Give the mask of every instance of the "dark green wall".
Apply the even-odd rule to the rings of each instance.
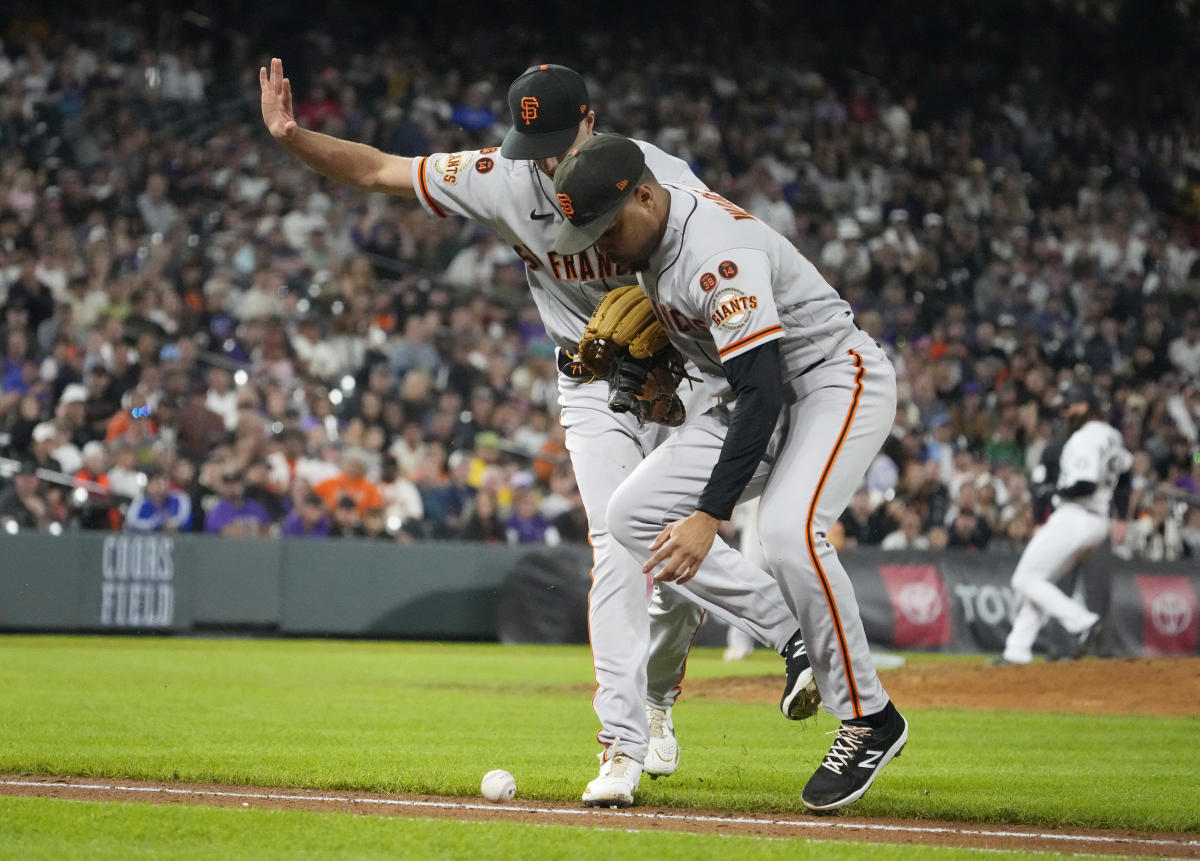
[[[80,533],[55,537],[38,533],[0,537],[0,630],[91,630],[184,632],[217,629],[273,630],[283,634],[314,634],[495,639],[499,590],[521,549],[466,543],[444,543],[404,546],[374,541],[216,539],[205,536],[142,536]]]

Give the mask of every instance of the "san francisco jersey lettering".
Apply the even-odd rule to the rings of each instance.
[[[575,255],[560,255],[551,249],[563,217],[550,178],[541,173],[533,162],[508,160],[492,147],[482,151],[436,154],[413,160],[413,179],[422,207],[440,218],[453,214],[472,219],[494,230],[525,261],[527,281],[548,333],[559,346],[574,351],[591,314],[605,292],[623,284],[632,283],[635,276],[614,266],[592,248]],[[705,188],[686,163],[645,142],[638,142],[650,167],[658,177],[701,189]]]

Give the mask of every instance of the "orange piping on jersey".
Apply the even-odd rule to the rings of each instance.
[[[445,218],[446,214],[430,194],[427,185],[425,169],[429,157],[425,156],[420,159],[418,166],[419,189],[422,195],[429,206],[438,217]]]
[[[852,350],[848,350],[856,362],[855,389],[851,404],[842,428],[816,487],[806,521],[806,541],[810,558],[821,584],[836,632],[855,718],[864,717],[854,677],[854,673],[842,625],[833,594],[816,552],[812,527],[820,494],[852,424],[863,388],[862,381],[865,370],[861,356]]]
[[[757,341],[765,337],[781,332],[782,328],[780,324],[775,324],[757,332],[746,336],[718,351],[718,355],[723,358],[727,354]]]
[[[681,667],[679,683],[674,686],[673,690],[678,698],[682,691],[682,683],[686,675],[687,661],[694,644],[700,628],[707,614],[707,610],[702,610],[699,621],[689,642],[688,650],[685,654],[683,663]]]

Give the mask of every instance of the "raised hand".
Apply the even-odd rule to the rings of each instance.
[[[298,128],[294,114],[290,80],[284,77],[281,58],[272,58],[269,73],[266,67],[260,67],[261,106],[264,122],[273,137],[280,139],[288,138]]]

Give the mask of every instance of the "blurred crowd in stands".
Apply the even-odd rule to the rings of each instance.
[[[16,18],[4,23],[0,65],[0,529],[215,532],[220,534],[584,543],[587,525],[557,420],[555,354],[526,290],[521,259],[492,233],[454,219],[430,219],[415,203],[335,187],[290,159],[269,137],[259,118],[257,70],[273,47],[224,33],[219,40],[162,23],[150,32],[127,20]],[[1061,431],[1055,401],[1066,378],[1090,379],[1136,458],[1133,481],[1136,520],[1119,552],[1166,560],[1200,553],[1200,110],[1141,125],[1087,98],[1071,104],[1028,68],[977,82],[970,111],[919,87],[800,63],[708,65],[658,52],[648,64],[615,64],[613,46],[598,35],[573,58],[516,47],[489,56],[486,75],[449,70],[431,41],[380,35],[376,44],[311,37],[303,57],[287,57],[300,124],[408,156],[497,145],[507,125],[506,85],[533,60],[566,61],[588,76],[600,128],[642,137],[688,160],[705,182],[790,238],[855,308],[860,325],[888,348],[900,377],[900,407],[893,434],[841,521],[843,544],[909,548],[1020,549],[1046,514],[1050,496],[1041,462]]]

